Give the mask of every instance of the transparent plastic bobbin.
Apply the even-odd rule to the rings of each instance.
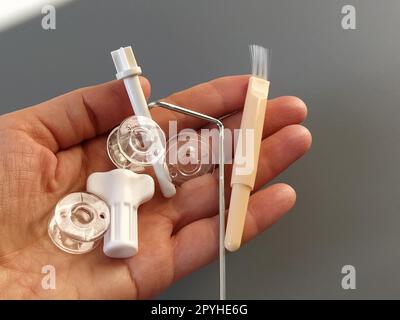
[[[101,239],[107,230],[110,224],[110,211],[108,206],[105,201],[92,194],[81,192],[76,192],[68,195],[61,199],[57,204],[48,225],[48,233],[54,244],[63,251],[74,254],[81,254],[86,253],[92,250],[100,243]]]
[[[133,165],[137,167],[144,167],[152,165],[158,161],[163,162],[165,157],[166,141],[165,135],[163,131],[156,122],[149,118],[141,116],[133,116],[124,120],[119,127],[117,131],[117,144],[122,155]]]
[[[208,140],[195,133],[190,133],[182,132],[168,141],[168,148],[166,158],[173,184],[180,185],[189,180],[209,173],[214,173],[215,165],[213,162],[213,156],[212,147]]]
[[[138,173],[144,171],[144,167],[131,162],[125,156],[121,151],[119,146],[117,137],[119,129],[119,125],[111,131],[108,137],[107,142],[107,149],[108,155],[113,164],[118,168],[123,169],[128,169]]]

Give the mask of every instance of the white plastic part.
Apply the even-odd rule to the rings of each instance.
[[[136,115],[141,116],[151,117],[143,91],[140,84],[139,75],[141,75],[141,68],[138,66],[131,47],[121,48],[112,52],[111,53],[114,64],[117,72],[116,77],[118,79],[123,79],[127,92]]]
[[[139,172],[143,172],[145,170],[143,166],[138,166],[127,159],[121,151],[118,144],[117,134],[118,134],[119,127],[115,127],[110,133],[107,139],[107,151],[109,158],[112,162],[117,168],[126,169],[139,173]]]
[[[165,160],[166,140],[165,135],[163,131],[156,122],[149,118],[141,116],[132,116],[127,118],[121,123],[117,132],[117,137],[116,142],[121,153],[131,164],[144,167],[153,165],[157,162],[163,164]]]
[[[108,205],[96,195],[83,192],[75,192],[69,194],[61,199],[57,204],[49,221],[48,228],[48,233],[54,244],[62,250],[68,253],[75,254],[81,254],[89,252],[95,248],[99,243],[109,227],[110,221],[110,211]]]
[[[140,83],[139,76],[141,73],[141,69],[137,64],[132,48],[129,46],[111,52],[112,57],[117,73],[116,75],[117,79],[123,79],[125,87],[127,92],[133,109],[136,116],[144,116],[150,118],[152,118]],[[153,167],[163,195],[168,198],[173,196],[177,193],[175,187],[170,178],[167,166],[160,162],[156,162]]]
[[[182,131],[168,141],[168,148],[166,156],[166,160],[171,177],[174,184],[179,186],[189,180],[203,175],[208,173],[211,174],[214,172],[215,166],[213,163],[213,159],[212,144],[200,135],[189,131],[188,132]]]
[[[111,217],[110,226],[104,237],[104,245],[103,250],[106,255],[113,258],[128,258],[134,256],[138,251],[138,232],[137,211],[139,206],[145,202],[149,201],[154,195],[154,179],[148,175],[142,174],[138,174],[130,170],[124,169],[115,169],[108,172],[100,172],[91,174],[87,181],[87,190],[103,199],[108,203],[111,213]]]

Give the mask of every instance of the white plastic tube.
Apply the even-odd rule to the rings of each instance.
[[[151,115],[140,83],[139,76],[141,73],[141,68],[138,66],[131,47],[121,48],[112,52],[111,53],[117,73],[116,75],[117,79],[123,79],[125,87],[127,92],[134,112],[136,116],[143,116],[151,118]],[[165,197],[170,198],[176,194],[176,189],[173,183],[172,183],[168,169],[163,162],[158,161],[152,164],[162,193]]]

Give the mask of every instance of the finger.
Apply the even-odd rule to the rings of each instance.
[[[106,136],[99,136],[98,138],[86,142],[82,150],[86,154],[82,155],[78,150],[74,150],[74,154],[65,152],[59,153],[58,160],[68,159],[65,164],[69,166],[74,163],[79,167],[83,160],[86,160],[82,168],[86,172],[79,173],[78,178],[83,177],[79,179],[70,175],[71,170],[65,170],[63,161],[59,161],[59,172],[67,172],[60,181],[66,181],[71,180],[77,189],[84,186],[85,181],[84,177],[93,172],[110,170],[114,167],[108,157],[105,146],[106,144]],[[268,135],[276,131],[281,127],[296,123],[302,122],[306,116],[307,112],[305,104],[299,99],[295,97],[281,97],[269,101],[267,112],[267,127],[264,131],[264,136]],[[241,118],[241,112],[228,117],[223,120],[226,129],[234,129],[239,127]],[[227,172],[231,171],[231,167],[228,167]],[[207,182],[205,185],[209,185]],[[208,203],[213,204],[213,202]]]
[[[263,137],[268,136],[286,126],[303,122],[307,115],[307,108],[304,102],[300,98],[289,96],[284,96],[268,101],[268,107],[266,112],[265,123],[263,133]],[[205,190],[213,199],[218,193],[216,189],[214,193],[213,188],[218,186],[216,184],[212,184],[202,180],[211,178],[196,179],[187,186],[189,189],[188,194],[197,190],[201,190],[205,186]],[[238,112],[229,116],[222,120],[223,123],[226,130],[233,130],[240,127],[242,112]],[[185,224],[197,219],[196,215],[188,214],[187,216],[184,212],[184,216],[188,217],[189,221],[181,221]],[[197,198],[190,202],[190,207],[195,206],[198,202],[203,200],[203,198]],[[226,166],[226,172],[231,172],[232,168],[231,164]],[[218,202],[209,200],[207,203],[213,206]],[[192,199],[192,197],[186,198],[186,192],[182,199]],[[196,208],[203,208],[203,204],[201,204]],[[187,206],[178,205],[179,209]],[[230,173],[226,179],[229,181],[230,177]],[[212,128],[211,124],[205,128]],[[224,139],[226,143],[229,143],[228,139]],[[228,160],[229,155],[225,155]],[[218,172],[214,175],[217,177]],[[233,154],[229,157],[232,158]],[[211,210],[207,212],[213,212]]]
[[[217,118],[237,111],[243,108],[248,82],[249,75],[237,75],[224,77],[200,84],[191,88],[176,93],[162,100],[168,102]],[[185,128],[198,128],[205,125],[206,121],[189,116],[184,115],[176,112],[160,108],[156,108],[152,110],[152,116],[167,133],[168,121],[172,120],[176,120],[178,125],[178,130]]]
[[[265,137],[277,131],[285,126],[303,122],[307,114],[307,108],[303,101],[296,97],[285,96],[270,100],[268,104],[263,136]],[[99,137],[101,142],[93,141],[94,147],[90,141],[85,149],[88,162],[88,172],[106,171],[113,167],[108,158],[105,148],[105,137]],[[223,120],[224,125],[226,130],[232,130],[240,127],[241,115],[243,113],[239,112],[230,116],[229,116]]]
[[[264,138],[276,132],[282,128],[289,125],[302,123],[305,119],[307,115],[307,108],[305,103],[299,98],[291,96],[283,96],[268,101],[264,123],[263,130],[263,138]],[[240,128],[240,125],[243,112],[238,112],[224,119],[223,122],[225,129],[233,130]]]
[[[276,132],[282,128],[289,125],[302,123],[305,119],[307,115],[307,107],[303,101],[297,97],[285,96],[268,101],[268,105],[264,122],[262,138],[264,138]],[[225,163],[231,163],[234,156],[233,152],[234,150],[234,136],[235,130],[240,128],[242,116],[243,112],[238,112],[223,119],[223,122],[225,130],[225,136],[224,140],[225,148]],[[216,155],[218,152],[218,146],[216,143],[212,148]],[[206,126],[207,129],[215,128],[215,126],[210,124],[211,125]],[[232,168],[228,166],[228,171]],[[230,150],[230,154],[226,152]]]
[[[266,138],[261,145],[254,190],[257,190],[281,173],[302,156],[310,149],[312,141],[312,136],[308,129],[303,126],[298,124],[294,124],[283,128],[274,134]],[[227,164],[225,167],[225,178],[228,183],[230,183],[233,164]],[[230,197],[230,189],[228,189],[227,197]],[[217,179],[218,172],[214,173],[215,179]]]
[[[116,168],[109,158],[106,149],[107,135],[102,135],[81,144],[68,149],[59,151],[56,155],[58,162],[56,176],[57,185],[53,186],[53,190],[63,194],[67,191],[71,192],[81,190],[85,187],[88,176],[95,172],[105,172]]]
[[[218,252],[219,226],[219,218],[217,214],[216,216],[199,220],[192,223],[186,226],[177,233],[174,239],[175,243],[174,259],[175,273],[175,281],[203,266],[209,263],[216,258]],[[296,198],[294,190],[289,186],[285,184],[276,184],[260,191],[251,196],[249,203],[246,219],[242,242],[246,242],[259,234],[275,222],[293,207]]]
[[[88,176],[95,172],[105,172],[117,168],[111,161],[108,155],[106,146],[108,135],[102,135],[81,144],[70,148],[66,150],[59,151],[56,155],[57,159],[56,184],[54,184],[52,190],[56,190],[63,195],[67,191],[71,192],[81,190],[85,187]],[[152,176],[155,181],[157,179],[151,167],[147,167],[142,173]],[[165,199],[162,195],[156,182],[156,191],[153,199],[159,196]]]
[[[110,82],[85,88],[79,89],[32,107],[21,110],[4,116],[1,120],[1,126],[12,125],[14,129],[21,129],[29,134],[39,143],[44,145],[55,152],[61,149],[65,149],[104,133],[116,126],[125,118],[132,114],[132,108],[122,81],[112,81]],[[150,96],[150,84],[146,79],[141,77],[140,80],[146,97]]]
[[[205,83],[199,85],[172,95],[167,99],[168,101],[216,116],[222,115],[242,108],[247,86],[248,76],[232,76],[218,79]],[[100,171],[109,170],[112,166],[108,158],[105,146],[104,137],[99,137],[101,142],[87,142],[87,145],[84,149],[86,155],[74,159],[68,154],[63,153],[60,159],[67,158],[79,165],[79,162],[86,159],[86,164],[84,167],[88,175],[95,170]],[[301,114],[305,114],[303,104],[299,99],[287,97],[275,99],[270,102],[271,116],[271,121],[275,124],[271,127],[276,128],[282,122],[278,116],[278,112],[282,114],[287,123],[301,118]],[[157,108],[152,111],[154,119],[168,132],[168,120],[181,116],[177,113],[172,113],[168,110]],[[180,125],[186,128],[200,123],[190,122],[196,118],[184,116],[180,120]],[[124,92],[123,86],[121,85],[121,92],[114,95],[118,96]],[[126,101],[120,104],[130,104],[126,96]],[[227,126],[236,124],[231,120]],[[78,181],[77,186],[81,185],[83,181]],[[60,172],[64,172],[61,165]],[[78,153],[78,149],[74,152]]]
[[[292,125],[283,128],[274,134],[263,140],[260,150],[260,156],[254,190],[256,191],[272,179],[278,175],[299,158],[307,152],[311,144],[311,135],[307,129],[300,125]],[[175,209],[170,212],[171,218],[175,225],[175,233],[184,226],[194,221],[214,215],[218,208],[218,178],[219,172],[217,169],[213,176],[207,175],[191,180],[184,184],[178,191],[177,195],[171,200]],[[226,166],[225,185],[225,202],[227,206],[229,205],[230,187],[230,180],[231,166]],[[195,198],[192,194],[196,194]]]

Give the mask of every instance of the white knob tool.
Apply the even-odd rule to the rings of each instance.
[[[137,211],[139,206],[145,202],[149,201],[154,195],[154,179],[148,175],[136,173],[126,169],[116,169],[111,171],[94,173],[90,175],[87,181],[87,190],[103,199],[108,203],[111,213],[111,217],[110,226],[104,237],[104,245],[103,250],[106,255],[113,258],[128,258],[134,256],[138,251],[138,234]]]

